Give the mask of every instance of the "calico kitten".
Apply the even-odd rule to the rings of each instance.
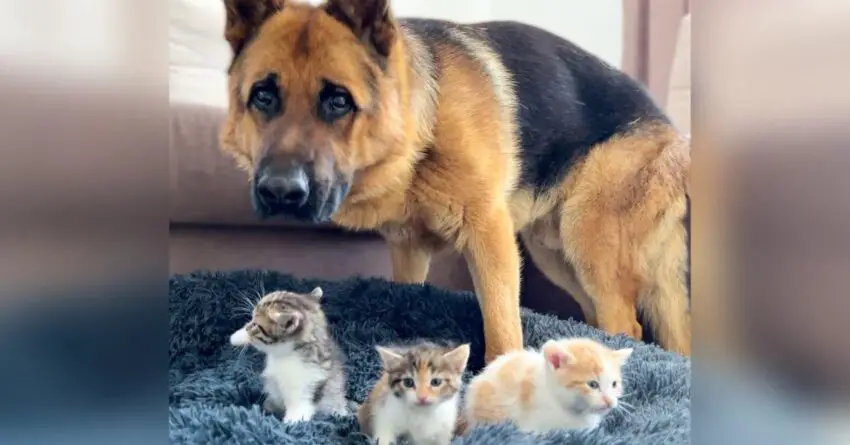
[[[452,349],[428,343],[424,343],[411,347],[376,347],[384,367],[383,374],[357,413],[362,432],[377,441],[378,445],[388,445],[395,442],[405,436],[415,445],[448,445],[453,438],[458,418],[460,389],[462,384],[462,375],[466,367],[470,350],[469,344],[465,344]]]
[[[263,296],[253,309],[252,318],[246,325],[231,335],[230,343],[237,346],[251,345],[266,355],[266,361],[263,373],[264,387],[267,396],[263,406],[268,411],[279,414],[285,411],[284,421],[310,420],[317,411],[345,414],[348,406],[345,397],[346,391],[341,352],[329,333],[326,318],[319,303],[323,293],[318,286],[307,295],[284,291],[273,292]]]
[[[511,352],[496,359],[471,381],[467,391],[464,415],[470,428],[477,424],[511,421],[524,430],[541,433],[556,429],[591,429],[597,427],[604,415],[617,407],[623,390],[621,367],[632,353],[632,348],[613,350],[593,340],[584,337],[547,341],[539,351],[528,350]]]

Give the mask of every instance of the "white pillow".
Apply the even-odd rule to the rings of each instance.
[[[224,38],[225,11],[222,0],[171,0],[169,36],[170,69],[169,84],[171,102],[187,102],[224,108],[227,104],[227,77],[226,72],[231,56],[230,48]]]

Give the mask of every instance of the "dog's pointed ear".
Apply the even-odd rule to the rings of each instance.
[[[286,0],[224,0],[226,12],[226,20],[224,36],[232,48],[234,59],[240,54],[247,42],[251,39],[262,24],[270,17],[284,7]]]
[[[388,57],[393,44],[396,38],[397,30],[395,22],[390,9],[390,0],[328,0],[324,11],[351,29],[355,36],[368,46],[373,49],[376,54],[384,58]]]

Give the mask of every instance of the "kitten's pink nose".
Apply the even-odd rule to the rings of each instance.
[[[603,396],[602,401],[604,405],[608,408],[612,408],[614,403],[614,400],[611,398],[607,396]]]
[[[426,397],[418,397],[418,403],[421,405],[426,405],[430,403],[429,399]]]

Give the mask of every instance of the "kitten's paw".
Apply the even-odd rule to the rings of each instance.
[[[374,443],[377,445],[388,445],[395,444],[395,439],[396,438],[391,435],[385,435],[381,436],[377,436]]]
[[[285,415],[283,418],[284,421],[290,423],[294,423],[311,420],[310,416],[303,413],[298,413],[300,414],[290,415]]]
[[[359,410],[361,406],[361,404],[351,400],[346,400],[345,405],[345,409],[347,413],[356,414]]]
[[[314,414],[314,410],[304,409],[293,409],[286,412],[283,419],[286,422],[296,422],[307,421],[311,420]]]
[[[435,437],[422,438],[417,441],[417,445],[449,445],[452,440],[452,436],[433,436]]]
[[[278,406],[270,399],[266,398],[262,405],[263,410],[267,412],[280,415],[279,414],[283,413],[283,409]]]

